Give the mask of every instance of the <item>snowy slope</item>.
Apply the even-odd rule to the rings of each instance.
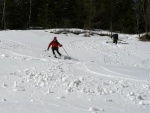
[[[84,37],[83,34],[77,35],[71,34],[54,34],[49,32],[52,30],[32,30],[28,31],[0,31],[0,103],[0,113],[149,113],[150,111],[150,50],[149,52],[150,42],[139,42],[136,35],[131,35],[119,34],[119,44],[117,45],[112,44],[112,40],[108,37],[95,35],[90,37]],[[65,47],[59,49],[62,54],[65,55],[63,59],[54,59],[51,50],[45,51],[49,43],[55,35],[58,37],[58,41]],[[66,57],[68,53],[71,58]]]

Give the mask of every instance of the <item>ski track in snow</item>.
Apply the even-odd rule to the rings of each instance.
[[[138,43],[128,40],[128,44],[134,44],[133,48],[130,50],[127,44],[119,44],[118,46],[104,42],[108,41],[108,37],[102,41],[99,39],[92,39],[92,37],[86,40],[84,39],[76,39],[69,41],[64,45],[68,51],[73,51],[75,52],[77,56],[73,58],[69,59],[56,59],[48,56],[52,52],[46,52],[34,47],[16,41],[0,39],[0,61],[5,60],[10,60],[21,61],[26,68],[15,67],[19,68],[11,72],[4,73],[0,73],[0,78],[5,80],[1,82],[1,89],[0,93],[2,102],[10,102],[11,108],[14,112],[16,109],[16,105],[19,105],[22,101],[26,105],[27,103],[41,105],[46,109],[42,112],[49,113],[48,105],[52,107],[52,112],[56,111],[61,113],[70,112],[68,108],[72,109],[72,113],[99,113],[103,112],[108,113],[112,110],[115,113],[133,113],[129,106],[131,106],[135,109],[143,109],[138,106],[143,106],[147,109],[150,105],[150,85],[149,80],[140,80],[134,76],[119,72],[113,70],[107,67],[107,65],[126,66],[136,67],[141,68],[150,69],[150,64],[149,53],[145,52],[141,53],[138,50]],[[72,94],[73,96],[79,95],[89,98],[84,100],[80,103],[87,103],[87,106],[77,105],[67,98],[71,98]],[[42,37],[45,34],[36,32],[30,32]],[[122,104],[122,100],[124,104],[120,106],[120,109],[112,105],[114,104]],[[80,50],[83,56],[80,60],[79,56],[81,55],[76,53],[76,52]],[[94,102],[98,103],[97,97],[100,101],[107,104],[95,104]],[[30,65],[26,65],[26,62],[34,63]],[[80,97],[78,96],[76,100],[80,102]],[[58,100],[65,100],[63,103]],[[92,58],[97,58],[97,59],[90,60]],[[116,100],[115,96],[119,99]],[[145,45],[141,47],[145,48]],[[37,64],[41,62],[41,65]],[[142,113],[148,113],[147,111]],[[22,98],[21,93],[24,97]],[[10,93],[7,95],[5,94]]]

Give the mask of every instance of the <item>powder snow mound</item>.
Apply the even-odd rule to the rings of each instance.
[[[141,42],[137,40],[138,35],[119,34],[119,43],[116,45],[112,44],[112,40],[107,36],[94,35],[90,37],[84,37],[83,34],[75,35],[71,33],[65,34],[53,34],[52,30],[24,30],[14,31],[9,30],[7,31],[0,31],[0,82],[1,80],[0,89],[0,113],[76,113],[149,113],[150,109],[150,54],[149,50],[150,46],[149,42]],[[52,51],[44,51],[47,47],[50,41],[52,41],[54,36],[57,36],[58,41],[62,44],[65,49],[65,52],[61,47],[59,50],[62,55],[62,59],[57,59],[49,56],[53,56]],[[104,33],[109,35],[109,31],[93,31],[97,34]],[[75,28],[70,30],[76,30]],[[84,31],[83,29],[78,31]]]

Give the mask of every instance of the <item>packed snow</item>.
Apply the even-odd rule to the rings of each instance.
[[[94,31],[97,32],[89,37],[85,37],[85,33],[83,33],[76,35],[72,33],[53,34],[54,28],[49,30],[17,30],[0,31],[0,104],[0,113],[150,113],[150,50],[149,52],[150,42],[142,42],[138,40],[137,35],[119,34],[119,41],[117,45],[112,43],[112,39],[107,36],[99,36],[98,33],[107,33],[107,31]],[[58,41],[64,46],[58,49],[63,55],[60,59],[54,58],[51,49],[46,51],[50,41],[52,41],[54,36],[57,36]]]

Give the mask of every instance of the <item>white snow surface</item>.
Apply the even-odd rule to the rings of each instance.
[[[150,46],[150,42],[142,42],[138,40],[137,35],[119,34],[119,43],[116,45],[112,43],[112,38],[105,36],[94,35],[90,37],[84,37],[83,34],[78,35],[72,34],[55,34],[49,32],[52,30],[9,30],[7,31],[0,31],[0,113],[150,113]],[[51,48],[49,51],[45,51],[49,43],[54,38],[52,37],[57,36],[58,41],[64,46],[58,49],[64,56],[60,59],[53,58]]]

